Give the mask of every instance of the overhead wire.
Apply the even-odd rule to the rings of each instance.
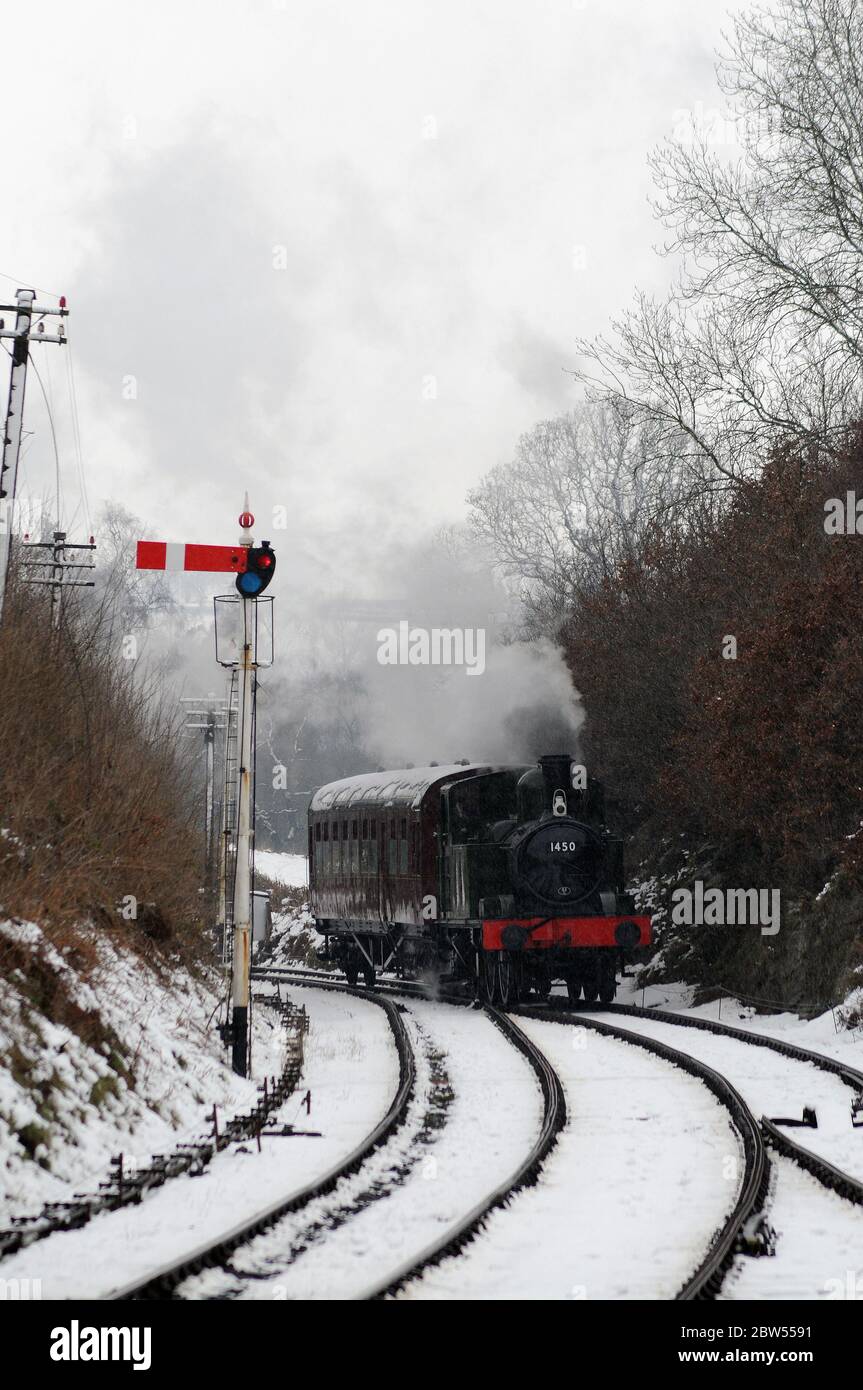
[[[0,278],[4,279],[14,284],[19,288],[27,287],[41,294],[46,295],[50,298],[61,298],[59,292],[50,291],[42,287],[37,286],[25,278],[13,276],[1,271],[0,272]]]
[[[33,368],[41,389],[45,403],[52,435],[55,459],[56,483],[57,492],[56,496],[57,512],[57,529],[61,529],[60,525],[61,505],[60,482],[60,466],[59,451],[53,413],[52,406],[36,361],[31,352],[29,359],[30,364]]]
[[[77,394],[72,347],[67,339],[66,347],[67,357],[67,375],[69,386],[74,451],[81,498],[88,534],[92,534],[92,524],[83,459]]]

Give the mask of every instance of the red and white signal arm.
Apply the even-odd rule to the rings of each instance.
[[[137,545],[136,568],[156,570],[177,571],[246,573],[248,552],[245,546],[224,546],[162,542],[158,541],[139,541]]]

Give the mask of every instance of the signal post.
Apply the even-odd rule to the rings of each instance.
[[[240,516],[241,532],[240,543],[247,551],[247,560],[245,570],[237,575],[236,588],[241,596],[242,612],[242,645],[239,668],[240,683],[239,732],[238,808],[233,922],[232,1009],[231,1037],[233,1069],[239,1075],[247,1075],[248,1039],[248,1020],[250,996],[250,964],[252,929],[251,867],[252,861],[253,767],[253,726],[257,660],[257,631],[256,608],[257,598],[270,581],[275,565],[275,557],[267,541],[254,548],[251,532],[255,517],[246,509]]]
[[[236,858],[233,891],[233,936],[231,996],[232,1009],[229,1031],[233,1070],[244,1077],[249,1069],[250,964],[252,931],[252,869],[254,806],[254,721],[257,667],[272,661],[259,659],[257,602],[274,575],[276,557],[267,540],[255,547],[252,536],[253,518],[247,500],[239,518],[241,533],[237,547],[171,544],[141,541],[137,547],[137,568],[235,572],[238,600],[226,595],[216,599],[216,657],[220,664],[239,670],[239,752],[237,778]],[[240,605],[240,622],[236,642],[238,650],[229,652],[226,660],[220,655],[219,604]]]

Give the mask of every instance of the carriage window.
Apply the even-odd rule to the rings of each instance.
[[[389,874],[393,874],[397,873],[398,857],[397,824],[395,819],[391,819],[389,827],[388,854],[387,866]]]
[[[369,825],[370,837],[370,841],[368,847],[368,862],[369,872],[377,875],[378,869],[378,843],[377,832],[378,828],[376,819],[372,818]]]
[[[320,843],[321,837],[321,824],[319,821],[315,826],[315,841]]]
[[[406,818],[402,818],[400,824],[399,853],[399,872],[405,875],[408,871],[408,851],[407,822]]]
[[[368,864],[369,872],[377,875],[378,869],[378,827],[376,819],[372,818],[369,823],[370,837],[370,842],[368,848]]]
[[[369,839],[368,826],[369,824],[367,819],[363,819],[362,824],[362,839],[365,840]]]
[[[350,865],[351,869],[355,874],[359,869],[359,851],[360,845],[358,836],[359,826],[356,819],[351,822],[351,834]]]

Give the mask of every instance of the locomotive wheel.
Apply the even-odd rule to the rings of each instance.
[[[344,971],[348,984],[354,987],[357,985],[359,972],[356,963],[345,964]]]
[[[362,970],[364,985],[370,989],[374,988],[376,979],[374,966],[364,961],[363,963]]]
[[[518,998],[517,966],[510,952],[506,951],[499,952],[498,969],[499,995],[501,1007],[508,1008],[515,1004]]]
[[[598,962],[594,961],[587,962],[582,968],[582,988],[584,1000],[590,1003],[594,1002],[598,999],[600,986],[600,971]]]
[[[498,1001],[498,968],[497,957],[499,953],[482,950],[480,954],[480,977],[479,982],[481,999],[489,1005],[496,1005]]]
[[[602,957],[599,974],[599,997],[601,1002],[605,1004],[613,1002],[616,994],[616,960],[614,954],[607,954]]]
[[[571,974],[566,977],[567,990],[569,1002],[574,1003],[578,1002],[581,996],[582,988],[581,979]]]
[[[543,1002],[547,1000],[551,992],[552,984],[551,974],[546,966],[540,964],[536,969],[532,984],[537,997]]]

